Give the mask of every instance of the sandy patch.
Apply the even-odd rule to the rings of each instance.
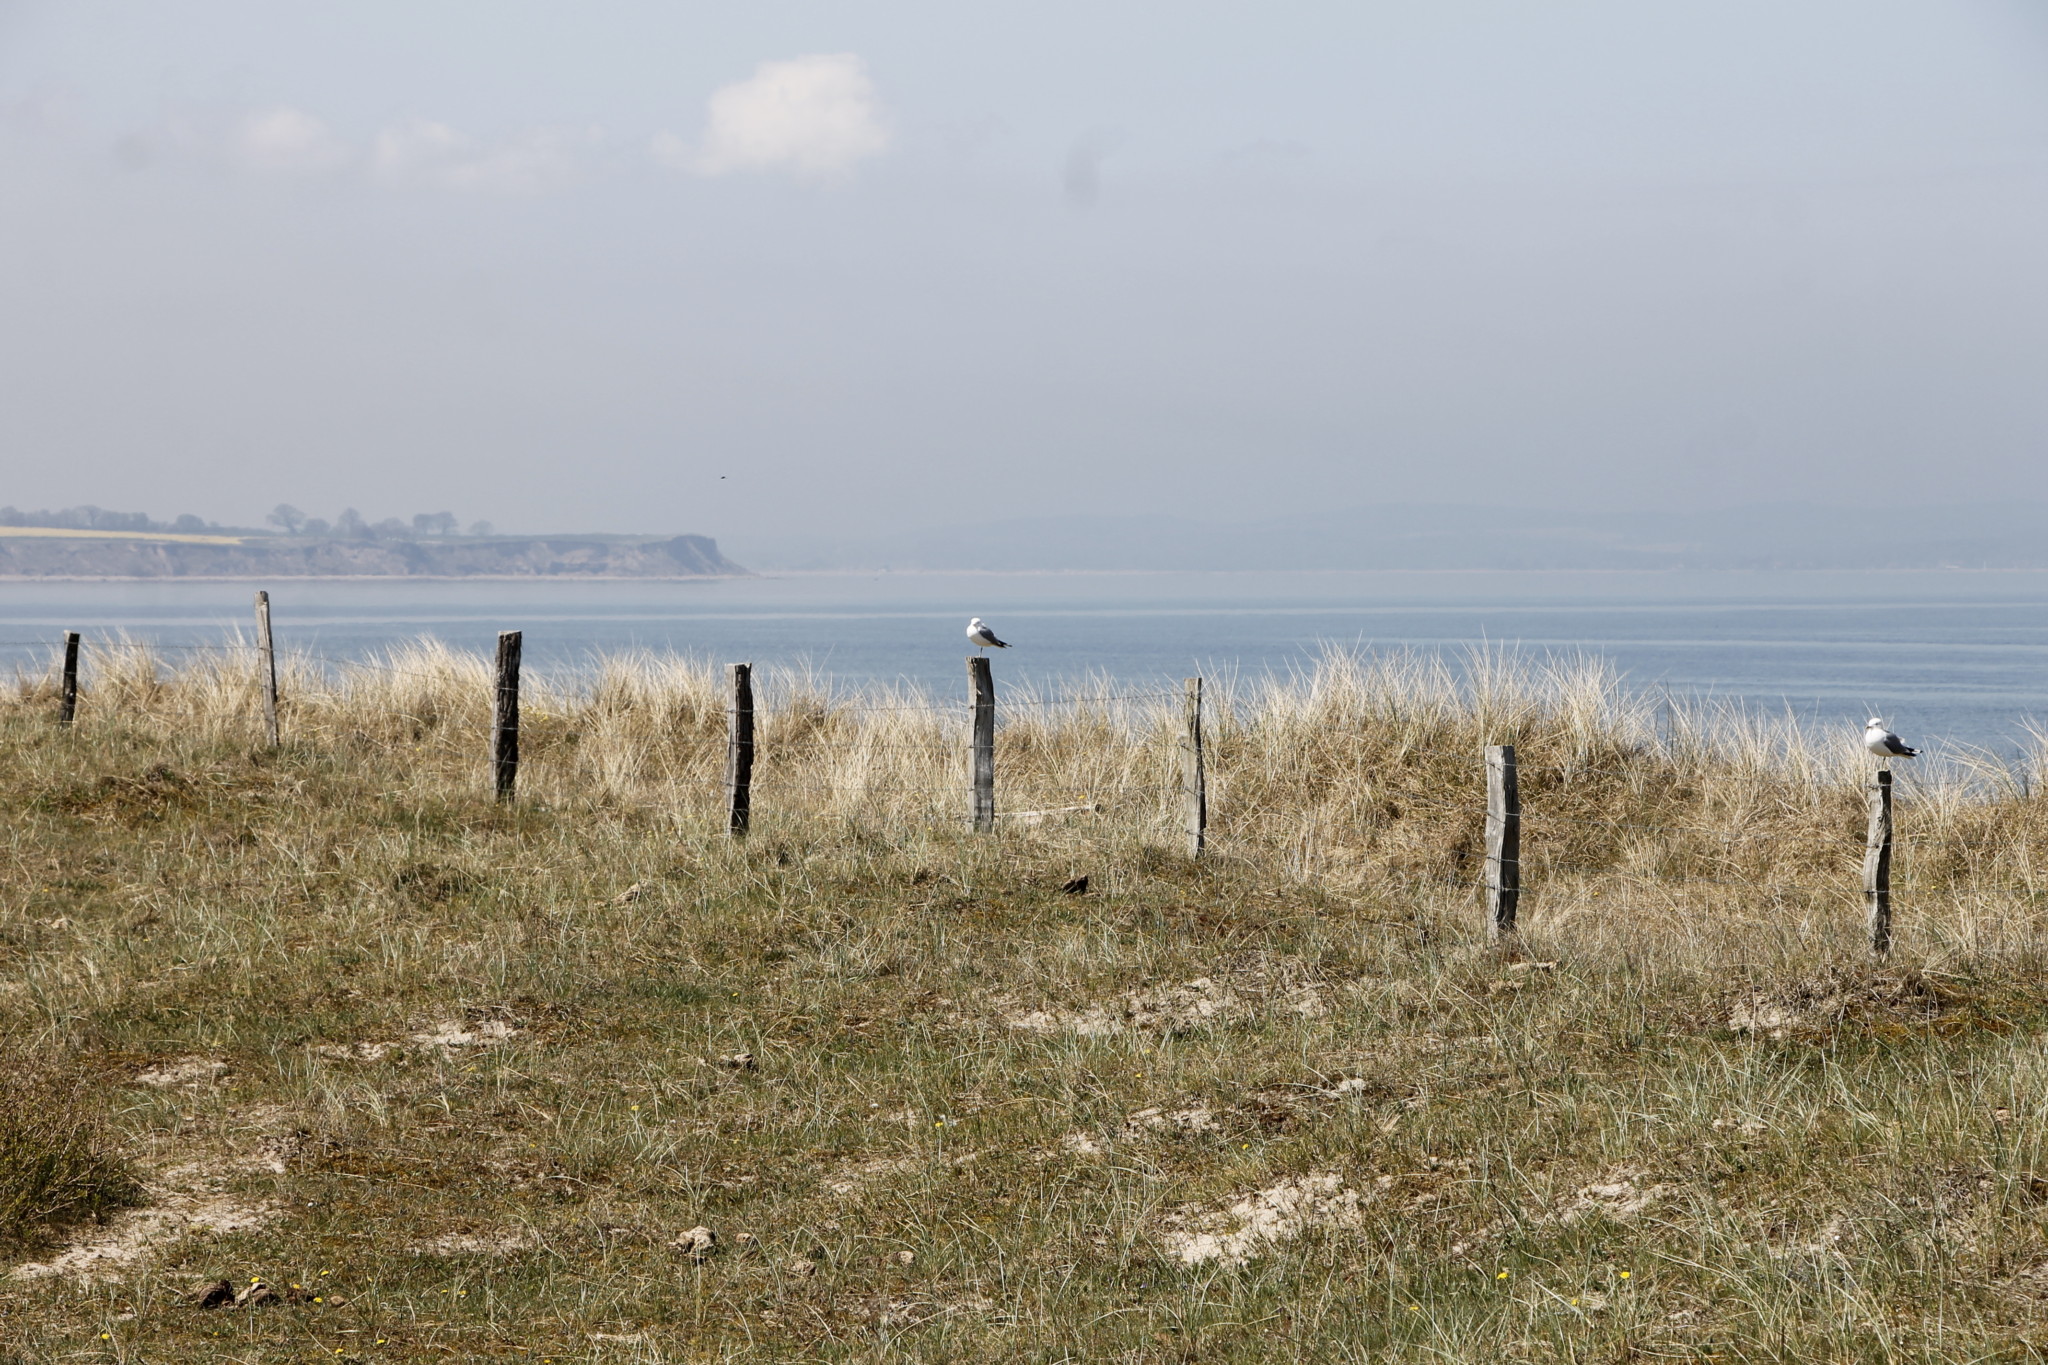
[[[871,1310],[875,1325],[886,1330],[919,1326],[941,1318],[957,1316],[988,1316],[996,1308],[992,1301],[982,1296],[971,1295],[950,1301],[936,1298],[892,1297],[877,1301]]]
[[[1533,1211],[1520,1221],[1521,1226],[1572,1225],[1597,1216],[1620,1222],[1630,1221],[1679,1191],[1681,1186],[1670,1183],[1646,1183],[1642,1172],[1629,1168],[1616,1168],[1594,1182],[1579,1187],[1560,1207]],[[1461,1257],[1507,1233],[1519,1224],[1514,1219],[1495,1219],[1449,1247],[1451,1257]]]
[[[196,1090],[215,1083],[227,1074],[230,1068],[226,1062],[202,1057],[192,1056],[156,1066],[142,1072],[135,1077],[137,1083],[159,1089],[179,1088]]]
[[[330,1060],[377,1062],[399,1050],[399,1044],[391,1042],[367,1041],[353,1044],[314,1044],[308,1049],[312,1054]]]
[[[28,1280],[57,1276],[76,1278],[88,1283],[112,1278],[171,1243],[190,1235],[221,1235],[261,1228],[275,1216],[275,1206],[249,1203],[226,1195],[166,1192],[154,1206],[118,1213],[103,1227],[46,1262],[23,1264],[12,1270],[12,1278]]]
[[[501,1044],[522,1032],[517,1026],[498,1018],[472,1023],[445,1021],[411,1036],[410,1041],[417,1044],[451,1049]]]
[[[272,1200],[243,1196],[224,1188],[232,1181],[254,1174],[281,1174],[304,1140],[300,1132],[278,1130],[291,1121],[292,1113],[278,1106],[263,1105],[230,1112],[225,1118],[230,1132],[239,1132],[246,1146],[206,1146],[195,1150],[188,1140],[156,1162],[157,1170],[145,1183],[146,1206],[117,1213],[101,1226],[78,1229],[71,1243],[49,1260],[16,1266],[10,1273],[17,1280],[67,1276],[88,1284],[112,1279],[186,1237],[225,1235],[264,1227],[281,1213]],[[205,1059],[186,1059],[158,1070],[169,1072],[182,1067],[187,1077],[213,1077],[215,1062],[202,1069],[189,1064]],[[167,1085],[186,1085],[192,1082],[173,1080]]]
[[[1643,1184],[1640,1172],[1624,1169],[1611,1173],[1601,1181],[1581,1187],[1571,1202],[1556,1214],[1554,1222],[1569,1225],[1596,1215],[1627,1222],[1677,1189],[1671,1184]]]
[[[1282,996],[1279,1002],[1280,1009],[1304,1018],[1320,1018],[1329,1014],[1329,1008],[1321,993],[1313,987],[1303,986],[1289,991]]]
[[[540,1238],[531,1228],[513,1227],[480,1232],[446,1233],[427,1242],[407,1248],[412,1254],[439,1256],[472,1255],[507,1255],[531,1249],[539,1245]]]
[[[909,1157],[883,1157],[844,1165],[823,1181],[823,1187],[827,1193],[842,1197],[852,1196],[871,1186],[892,1176],[907,1172],[917,1165],[916,1159]]]
[[[1168,1250],[1186,1265],[1217,1263],[1227,1266],[1243,1266],[1255,1255],[1294,1238],[1314,1227],[1354,1227],[1362,1220],[1361,1193],[1347,1187],[1341,1175],[1317,1174],[1286,1178],[1275,1185],[1244,1196],[1223,1209],[1181,1214],[1181,1226],[1168,1231],[1164,1238]]]
[[[1197,1105],[1172,1111],[1156,1107],[1139,1110],[1126,1117],[1118,1135],[1127,1140],[1140,1140],[1150,1138],[1193,1136],[1220,1131],[1221,1126],[1214,1112],[1204,1105]]]
[[[1245,1012],[1245,1003],[1234,990],[1206,976],[1177,985],[1131,991],[1109,1002],[1094,1004],[1079,1010],[1037,1010],[1013,1012],[1004,1016],[1003,1023],[1014,1029],[1042,1033],[1069,1031],[1090,1037],[1111,1036],[1129,1030],[1158,1030],[1175,1032],[1240,1016]]]

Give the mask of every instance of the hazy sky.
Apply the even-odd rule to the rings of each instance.
[[[351,503],[373,517],[445,508],[517,529],[703,530],[732,546],[989,514],[1152,511],[1228,518],[1410,499],[1636,506],[1821,497],[1887,504],[2048,495],[2048,13],[2032,0],[1397,3],[796,3],[190,0],[0,0],[0,503],[107,505],[252,522],[281,499],[326,516]]]

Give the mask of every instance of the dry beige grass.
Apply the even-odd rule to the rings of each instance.
[[[1209,726],[1214,857],[1190,864],[1174,836],[1175,701],[1017,698],[998,737],[1004,809],[1091,808],[967,833],[962,715],[913,696],[838,699],[798,678],[770,683],[752,838],[717,832],[724,698],[711,671],[659,659],[612,660],[576,684],[530,689],[520,804],[487,799],[485,663],[423,646],[358,670],[287,669],[286,748],[262,753],[244,657],[198,658],[173,675],[132,650],[93,675],[75,732],[56,732],[40,684],[0,706],[0,1029],[104,1083],[119,1153],[149,1188],[149,1206],[73,1232],[73,1261],[0,1283],[0,1360],[732,1360],[2034,1359],[2048,1323],[2039,888],[2048,824],[2030,776],[1982,767],[1904,786],[1895,960],[1871,965],[1858,950],[1862,756],[1736,716],[1660,716],[1599,673],[1484,660],[1465,684],[1416,661],[1332,658],[1311,676],[1218,698]],[[1524,941],[1494,950],[1479,935],[1480,746],[1518,743],[1527,823]],[[199,1309],[180,1296],[218,1278],[273,1284],[267,1303]]]

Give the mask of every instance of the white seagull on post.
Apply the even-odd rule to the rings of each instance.
[[[973,617],[966,630],[967,639],[979,649],[993,648],[1006,648],[1010,647],[996,636],[992,629],[978,617]]]
[[[1917,750],[1904,744],[1900,737],[1886,728],[1882,719],[1873,716],[1868,722],[1864,737],[1865,747],[1872,753],[1882,759],[1916,756]]]

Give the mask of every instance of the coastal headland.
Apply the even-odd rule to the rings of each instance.
[[[710,537],[536,536],[450,537],[443,539],[380,539],[91,531],[35,527],[0,527],[0,579],[319,578],[380,577],[510,578],[549,577],[661,579],[744,575],[749,571],[725,558]]]

